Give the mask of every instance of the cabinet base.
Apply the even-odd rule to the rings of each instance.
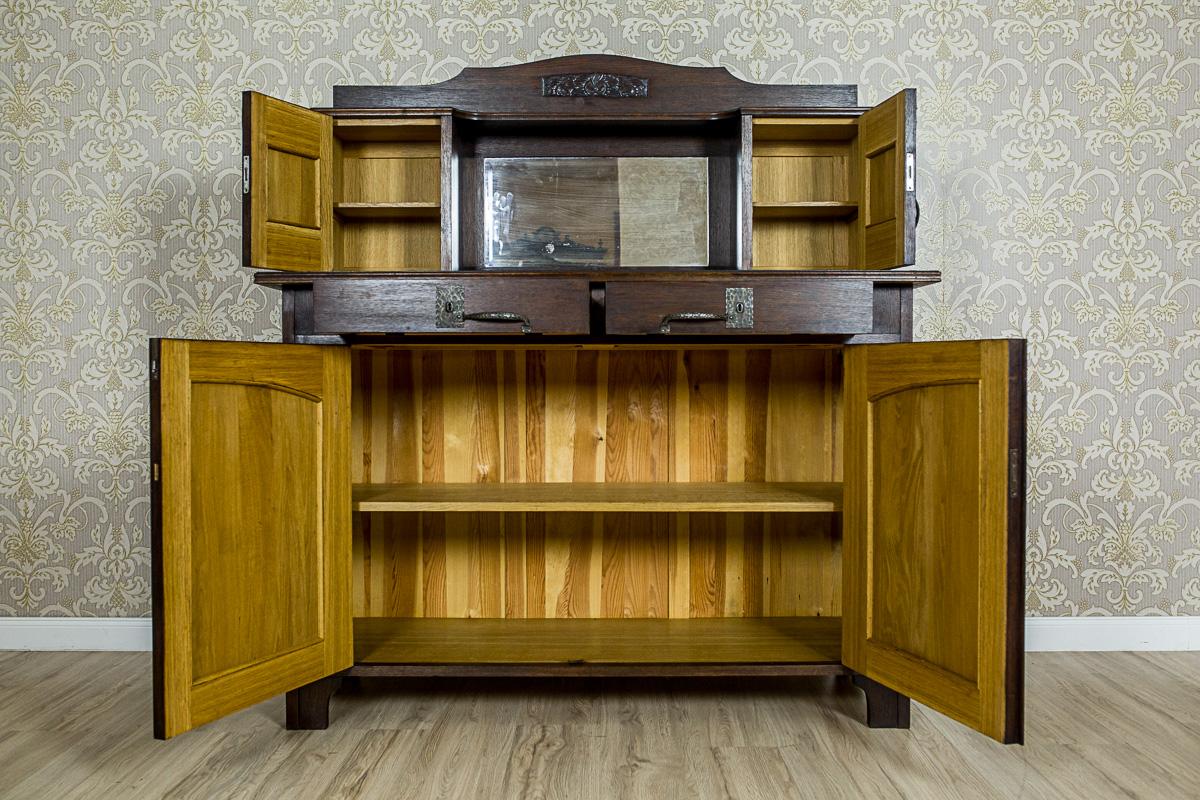
[[[908,729],[910,725],[910,698],[883,685],[861,674],[853,674],[852,679],[853,683],[865,692],[867,704],[867,725],[871,728],[889,728]]]
[[[641,677],[786,676],[843,675],[849,673],[853,684],[865,692],[868,728],[910,728],[910,698],[860,674],[850,672],[840,665],[575,665],[503,665],[491,664],[469,665],[438,665],[358,664],[346,671],[307,684],[286,693],[286,729],[291,730],[323,730],[329,727],[329,703],[345,677],[490,677]]]
[[[285,726],[287,730],[323,730],[329,727],[329,704],[331,698],[341,685],[344,673],[339,673],[318,680],[286,693],[286,715]]]

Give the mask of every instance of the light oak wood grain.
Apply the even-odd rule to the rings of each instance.
[[[858,158],[859,199],[861,208],[855,231],[862,267],[870,269],[891,268],[905,263],[905,226],[906,222],[905,191],[906,113],[907,93],[901,92],[863,114],[859,119]]]
[[[446,484],[359,484],[354,487],[353,506],[356,511],[380,512],[433,511],[442,512],[531,511],[554,512],[580,511],[695,512],[835,512],[841,509],[841,485],[833,483],[768,483],[690,482],[686,483],[520,483],[510,484],[468,483]]]
[[[255,92],[250,94],[249,120],[250,196],[249,252],[251,265],[260,268],[306,271],[331,270],[334,262],[333,181],[333,142],[331,117]]]
[[[1006,737],[1006,694],[1012,677],[1006,664],[1007,618],[1009,407],[1009,344],[1008,340],[852,346],[846,350],[846,435],[844,628],[843,657],[847,666],[996,738]]]
[[[150,658],[148,653],[10,653],[0,673],[4,712],[0,717],[0,797],[77,799],[245,796],[365,798],[424,797],[487,798],[569,797],[590,800],[639,796],[786,800],[810,797],[1077,800],[1138,797],[1190,797],[1200,779],[1193,743],[1200,739],[1200,653],[1030,653],[1027,746],[1006,748],[922,706],[914,706],[911,731],[873,731],[862,726],[862,693],[835,679],[639,681],[458,680],[364,681],[361,690],[350,686],[334,697],[331,729],[318,732],[283,731],[283,698],[267,701],[165,744],[150,738]]]
[[[600,664],[763,663],[840,664],[841,619],[820,617],[743,618],[675,620],[624,619],[618,620],[586,619],[495,620],[375,618],[363,617],[355,620],[355,661],[359,664],[469,664],[486,663],[519,664],[594,663]]]
[[[294,345],[163,340],[161,344],[161,394],[162,596],[155,612],[163,617],[162,735],[170,736],[350,666],[350,488],[345,479],[349,471],[349,353],[344,349]]]
[[[475,483],[486,497],[507,497],[506,486],[551,482],[656,483],[669,493],[688,483],[730,483],[727,492],[743,492],[732,483],[834,483],[840,481],[840,358],[837,350],[783,347],[771,350],[748,348],[646,349],[366,349],[355,351],[352,421],[353,481],[363,484]],[[355,515],[355,610],[359,616],[686,617],[840,614],[840,545],[831,513],[811,513],[803,520],[752,511],[711,514],[560,511],[541,513],[496,511],[446,514],[366,511]]]

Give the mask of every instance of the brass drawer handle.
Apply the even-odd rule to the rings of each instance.
[[[530,334],[532,330],[530,322],[525,316],[512,312],[475,312],[473,313],[464,313],[461,318],[465,321],[473,321],[507,323],[520,323],[522,334]]]
[[[692,322],[725,321],[728,319],[728,315],[704,312],[683,312],[663,315],[658,331],[661,335],[670,333],[670,327],[672,322]]]

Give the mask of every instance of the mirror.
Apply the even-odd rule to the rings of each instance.
[[[624,267],[705,267],[709,259],[708,158],[696,157],[574,157],[566,158],[484,158],[485,268],[535,268],[596,269]]]

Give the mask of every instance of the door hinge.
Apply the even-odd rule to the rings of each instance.
[[[915,154],[911,153],[906,153],[905,158],[905,187],[906,191],[911,192],[915,191]]]
[[[158,379],[159,375],[159,363],[157,359],[152,359],[149,365],[150,375],[151,379]]]
[[[1015,499],[1020,498],[1022,493],[1023,483],[1023,475],[1022,471],[1024,468],[1021,449],[1010,449],[1009,456],[1009,474],[1008,479],[1009,497]]]
[[[242,176],[243,194],[250,194],[250,156],[244,154],[242,164]]]
[[[152,464],[152,481],[156,482],[160,481],[160,464],[156,462]]]

